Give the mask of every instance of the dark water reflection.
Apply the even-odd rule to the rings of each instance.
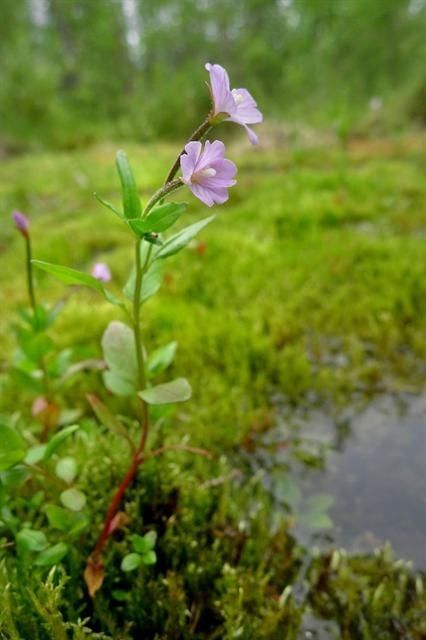
[[[404,403],[405,407],[398,407],[393,398],[381,397],[350,419],[350,434],[341,447],[328,455],[327,471],[305,479],[307,491],[321,491],[332,494],[336,501],[330,513],[335,525],[332,533],[335,543],[355,550],[369,551],[389,540],[397,556],[414,561],[418,567],[426,568],[426,398],[411,398]]]
[[[319,534],[297,523],[294,530],[302,543],[311,544],[316,539],[318,543],[337,545],[351,551],[369,552],[389,541],[397,557],[413,561],[416,567],[426,569],[426,396],[384,396],[376,398],[361,409],[350,408],[336,420],[331,419],[326,411],[313,411],[304,416],[291,414],[284,411],[278,429],[283,439],[294,433],[312,446],[325,446],[324,469],[312,469],[291,462],[288,453],[277,448],[271,455],[275,460],[274,465],[282,463],[301,488],[303,497],[320,493],[331,494],[335,501],[329,512],[334,526],[325,534]]]

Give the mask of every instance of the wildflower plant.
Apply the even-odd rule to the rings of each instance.
[[[143,207],[128,158],[122,150],[117,153],[116,164],[122,191],[122,208],[120,209],[96,196],[101,203],[118,216],[128,229],[134,241],[134,265],[123,289],[123,297],[117,298],[106,286],[111,274],[105,265],[95,265],[91,275],[77,270],[36,260],[33,264],[55,276],[68,285],[83,285],[94,289],[109,302],[121,308],[127,314],[128,322],[114,321],[109,324],[102,337],[103,356],[107,367],[103,374],[103,381],[109,392],[118,396],[138,399],[140,427],[139,441],[132,444],[132,454],[127,472],[115,492],[106,513],[100,534],[87,563],[85,577],[89,592],[93,596],[100,587],[105,573],[103,557],[108,538],[119,525],[121,503],[141,464],[171,449],[187,451],[206,456],[210,455],[208,451],[184,445],[170,445],[155,449],[148,447],[151,426],[150,406],[184,402],[191,397],[191,387],[186,378],[180,377],[161,384],[155,384],[155,378],[166,370],[173,360],[176,343],[169,343],[149,353],[142,336],[141,309],[145,302],[158,292],[162,283],[166,261],[179,252],[205,227],[214,219],[214,215],[208,216],[170,235],[171,229],[185,213],[188,204],[169,200],[178,189],[188,188],[196,198],[209,207],[224,203],[228,198],[228,189],[235,185],[237,169],[234,163],[225,157],[225,145],[218,139],[204,140],[207,134],[220,123],[226,120],[240,124],[246,129],[252,143],[257,143],[257,138],[247,125],[261,122],[262,116],[253,99],[246,89],[231,90],[228,75],[221,65],[205,65],[210,74],[210,88],[213,106],[207,117],[191,136],[171,167],[164,181]],[[140,540],[131,559],[124,562],[124,568],[128,570],[133,562],[154,561],[155,557],[151,546],[142,553]],[[89,400],[96,414],[114,420],[108,408],[94,396],[89,396]]]

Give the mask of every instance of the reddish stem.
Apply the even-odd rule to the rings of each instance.
[[[102,531],[97,542],[91,557],[98,557],[101,553],[108,537],[109,537],[111,523],[117,512],[123,497],[127,489],[134,479],[139,465],[144,458],[139,450],[133,456],[131,465],[114,495],[106,514]]]

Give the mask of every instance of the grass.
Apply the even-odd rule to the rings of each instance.
[[[334,405],[346,405],[355,393],[373,393],[379,390],[420,390],[425,356],[426,262],[424,258],[424,227],[426,226],[423,138],[353,141],[346,146],[250,150],[234,145],[229,154],[239,165],[238,187],[232,189],[229,204],[217,209],[218,218],[204,231],[197,243],[168,262],[166,279],[160,294],[143,307],[143,333],[149,350],[176,338],[180,346],[172,373],[190,378],[194,397],[175,416],[171,438],[186,438],[223,455],[236,451],[249,431],[265,428],[273,419],[273,400],[279,393],[291,405],[329,402]],[[236,490],[224,488],[206,493],[205,484],[212,474],[226,475],[230,470],[222,457],[213,467],[198,459],[188,466],[176,457],[161,472],[148,465],[142,469],[140,484],[133,489],[127,509],[138,526],[151,520],[158,527],[163,520],[153,512],[169,510],[176,485],[180,491],[181,517],[169,524],[162,545],[165,556],[176,558],[167,574],[168,621],[160,638],[194,637],[173,635],[173,626],[184,625],[186,604],[183,594],[207,593],[214,582],[220,600],[221,638],[235,638],[239,628],[246,629],[241,638],[282,638],[273,625],[287,624],[288,640],[295,638],[301,614],[295,600],[283,611],[285,585],[290,584],[301,562],[286,532],[270,539],[267,524],[253,524],[253,540],[244,553],[241,566],[227,566],[238,555],[238,538],[228,541],[224,523],[239,522],[252,486]],[[109,201],[119,204],[119,182],[114,169],[115,148],[108,144],[69,153],[42,153],[9,159],[0,166],[0,364],[5,368],[15,348],[12,326],[16,306],[26,303],[22,238],[13,230],[10,211],[20,209],[31,217],[34,256],[89,271],[95,261],[107,261],[113,274],[113,287],[117,293],[127,277],[133,251],[131,238],[121,222],[95,201],[94,191]],[[311,604],[320,615],[338,620],[343,638],[393,638],[391,626],[378,636],[391,603],[396,617],[404,610],[410,619],[417,615],[414,594],[417,587],[407,575],[391,568],[390,559],[368,558],[353,566],[345,556],[334,574],[329,572],[330,558],[316,559],[310,568]],[[113,447],[111,440],[94,428],[84,394],[95,392],[106,397],[97,376],[88,376],[66,399],[85,414],[85,439],[75,445],[74,456],[82,462],[80,482],[95,516],[94,537],[105,509],[105,498],[127,465],[125,443]],[[65,310],[55,326],[54,338],[60,348],[74,347],[79,356],[100,356],[100,338],[109,320],[121,315],[90,291],[76,290],[67,299]],[[175,150],[170,146],[125,146],[145,200],[161,181]],[[155,608],[164,596],[164,581],[148,583],[139,577],[136,591],[114,573],[107,587],[144,595],[151,604],[142,607],[139,596],[132,595],[125,610],[139,631],[145,629],[147,612],[165,615]],[[123,631],[129,621],[117,604],[117,620],[108,620],[109,601],[100,599],[105,621],[99,627],[100,613],[70,602],[67,610],[69,617],[92,615],[98,620],[98,627],[115,638],[132,638]],[[47,630],[59,623],[53,612],[65,586],[48,584],[34,605]],[[46,274],[38,273],[38,297],[48,302],[66,295],[63,286]],[[19,411],[29,419],[29,401],[11,389],[0,398],[0,411]],[[178,195],[191,203],[184,225],[207,215],[207,210],[187,192]],[[209,607],[199,603],[201,626],[215,625]],[[351,599],[351,614],[341,614],[340,593]],[[118,566],[126,543],[120,540],[111,552]],[[223,533],[206,533],[205,524],[212,517],[212,526]],[[114,401],[116,410],[126,412],[126,403]],[[73,627],[73,638],[90,637]],[[228,567],[216,583],[216,568]],[[249,611],[251,636],[242,611]],[[364,618],[367,616],[371,635],[364,633]],[[202,566],[206,575],[200,577],[193,567]],[[292,558],[284,568],[278,558]],[[267,504],[260,508],[260,515],[267,514]]]

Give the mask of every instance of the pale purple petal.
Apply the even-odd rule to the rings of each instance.
[[[202,154],[199,158],[195,167],[195,171],[199,171],[204,169],[207,167],[212,166],[215,162],[223,160],[225,151],[225,146],[223,142],[217,140],[212,143],[207,140],[204,146],[204,150]]]
[[[238,89],[233,89],[232,94],[236,103],[237,107],[236,113],[232,114],[233,118],[237,118],[246,124],[255,124],[263,122],[263,116],[257,106],[257,104],[249,92],[243,88]]]
[[[257,106],[256,102],[247,89],[243,88],[235,89],[230,90],[230,83],[228,75],[225,69],[219,65],[207,63],[204,67],[210,72],[210,85],[214,107],[213,112],[213,118],[220,114],[228,114],[227,120],[239,124],[245,128],[252,144],[258,144],[258,136],[246,125],[256,124],[263,121],[263,116]]]
[[[237,123],[244,127],[248,135],[250,143],[254,145],[258,145],[259,144],[259,140],[257,134],[249,127],[243,122],[239,120],[232,120],[232,121]]]
[[[29,221],[27,217],[22,213],[18,211],[14,211],[12,215],[14,221],[17,229],[21,232],[21,234],[27,237],[29,232]]]
[[[228,188],[236,184],[235,176],[237,171],[236,165],[231,161],[224,158],[225,146],[220,140],[215,142],[206,141],[203,149],[200,142],[196,148],[194,143],[189,143],[185,148],[185,153],[181,155],[180,162],[184,181],[196,197],[209,207],[215,204],[221,204],[228,199]]]
[[[235,102],[230,89],[229,77],[225,69],[221,65],[208,63],[204,66],[210,75],[210,84],[214,108],[214,115],[225,113],[231,115],[235,112],[236,107]]]
[[[102,282],[109,282],[111,279],[111,273],[108,266],[104,263],[95,263],[92,269],[91,275],[98,280]]]
[[[196,169],[196,166],[201,153],[202,147],[201,142],[197,141],[193,141],[188,143],[185,147],[185,153],[180,156],[180,164],[182,172],[184,182],[189,182],[193,173]]]
[[[193,184],[188,186],[193,194],[205,204],[210,207],[214,205],[215,203],[214,199],[213,199],[211,190],[205,188],[200,184]]]

